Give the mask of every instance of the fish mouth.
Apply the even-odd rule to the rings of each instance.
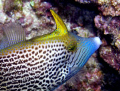
[[[99,37],[94,37],[94,41],[96,44],[97,48],[99,48],[99,47],[102,43],[102,42]]]

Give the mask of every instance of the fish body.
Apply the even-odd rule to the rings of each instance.
[[[90,57],[99,47],[101,43],[100,39],[98,37],[92,38],[83,38],[76,35],[70,32],[68,32],[66,27],[60,17],[52,10],[51,11],[51,12],[56,22],[57,26],[57,28],[53,33],[34,38],[26,41],[23,34],[19,36],[23,36],[17,39],[17,40],[13,40],[17,38],[12,38],[11,40],[5,38],[3,39],[7,41],[7,43],[2,42],[0,46],[1,50],[0,51],[0,91],[23,91],[21,90],[28,91],[51,91],[53,90],[65,82],[73,76],[83,67]]]

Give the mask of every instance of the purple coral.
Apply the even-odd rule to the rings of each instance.
[[[96,16],[94,20],[95,22],[95,26],[102,31],[103,31],[103,34],[107,36],[106,37],[105,39],[108,40],[106,41],[110,43],[107,44],[106,43],[107,46],[102,47],[100,50],[100,56],[109,64],[114,68],[118,70],[120,70],[120,48],[119,50],[120,46],[119,39],[120,30],[119,25],[120,27],[120,17],[113,17],[115,18],[110,17],[106,17],[98,15],[99,16]],[[114,36],[112,37],[112,41],[110,41],[110,37],[106,35],[110,35]],[[112,46],[109,46],[107,45],[110,44]],[[117,48],[114,47],[115,45]],[[113,46],[114,48],[112,48]]]
[[[107,0],[109,1],[105,0],[104,1],[102,0],[101,1],[100,3],[100,1],[98,2],[100,5],[98,9],[101,11],[103,12],[101,13],[105,16],[109,16],[107,15],[114,16],[119,16],[120,14],[120,9],[119,11],[120,5],[120,4],[119,0]]]
[[[44,2],[41,0],[36,0],[32,3],[34,3],[34,5],[32,5],[33,9],[35,9],[36,13],[38,16],[45,15],[50,15],[49,12],[46,11],[48,10],[53,6],[49,3],[44,1]]]
[[[115,68],[115,69],[120,71],[120,55],[117,49],[116,51],[114,50],[109,46],[104,46],[106,47],[101,47],[100,52],[100,56],[109,64],[114,68]]]
[[[113,42],[112,40],[113,44],[112,45],[116,46],[120,51],[119,47],[120,43],[119,45],[119,40],[120,34],[119,36],[120,32],[120,27],[119,29],[120,23],[120,17],[113,17],[115,18],[110,17],[106,17],[98,15],[97,15],[94,20],[95,21],[95,25],[99,30],[103,31],[104,35],[113,35]],[[115,44],[113,43],[116,42]]]
[[[110,17],[106,17],[98,15],[97,15],[94,20],[95,22],[95,26],[99,29],[103,31],[104,31],[104,33],[105,35],[110,34],[112,34],[116,36],[116,38],[119,34],[120,18],[120,17],[113,17],[115,18]]]
[[[81,4],[92,4],[97,5],[96,9],[97,7],[100,12],[101,10],[101,13],[105,16],[109,16],[107,15],[114,16],[120,16],[120,9],[119,11],[120,5],[120,1],[118,0],[73,0],[80,3]]]

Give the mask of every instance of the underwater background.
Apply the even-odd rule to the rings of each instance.
[[[62,18],[66,25],[69,31],[71,31],[82,37],[91,37],[98,36],[102,39],[102,44],[98,51],[94,53],[82,70],[79,72],[73,77],[57,89],[54,91],[120,91],[120,38],[120,1],[118,0],[68,0],[70,1],[64,0],[0,0],[0,40],[4,36],[3,31],[3,29],[10,29],[8,24],[14,24],[11,26],[18,26],[11,22],[15,22],[19,24],[20,24],[25,31],[26,33],[26,39],[28,40],[34,37],[46,34],[53,32],[56,28],[56,26],[51,14],[49,10],[52,9]]]

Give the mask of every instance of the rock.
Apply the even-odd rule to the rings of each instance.
[[[103,46],[105,47],[101,47],[100,52],[100,57],[104,59],[105,63],[106,62],[114,68],[119,71],[120,71],[120,51],[116,50],[116,51],[111,48],[113,47],[109,46]]]

